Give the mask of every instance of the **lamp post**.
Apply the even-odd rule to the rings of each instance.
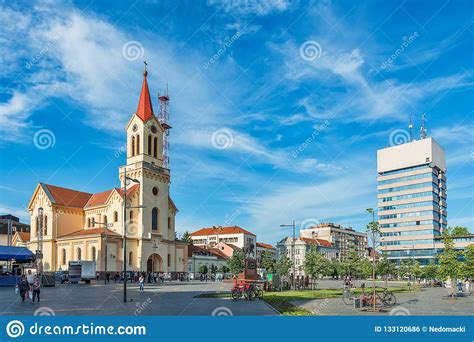
[[[378,227],[376,226],[375,219],[375,212],[373,208],[369,208],[368,207],[367,212],[372,214],[372,221],[370,225],[369,226],[369,233],[371,234],[372,244],[372,263],[373,271],[372,275],[373,279],[373,311],[376,311],[376,294],[375,279],[376,257],[376,250],[375,252],[376,244],[376,235],[378,232]]]
[[[124,172],[123,195],[123,265],[124,287],[124,292],[123,296],[124,302],[127,302],[127,268],[126,241],[127,235],[126,237],[127,225],[127,209],[140,208],[144,208],[144,206],[127,206],[127,190],[126,186],[128,181],[134,182],[140,184],[139,180],[128,177],[126,168],[124,168]]]
[[[41,283],[41,278],[43,278],[39,275],[42,274],[43,269],[42,260],[43,256],[42,252],[43,244],[43,215],[44,211],[42,207],[38,207],[37,230],[37,247],[36,256],[37,258],[36,263],[37,273],[37,277],[39,277]]]
[[[295,246],[295,219],[294,221],[293,219],[292,224],[281,224],[280,227],[292,227],[293,229],[293,237],[291,246],[292,260],[292,290],[295,290],[295,250],[294,252]]]

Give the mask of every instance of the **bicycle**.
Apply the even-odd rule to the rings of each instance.
[[[255,291],[253,290],[251,286],[247,285],[241,285],[231,289],[231,297],[234,301],[243,297],[248,300],[251,301],[255,299],[256,295]]]
[[[382,294],[380,295],[379,296],[384,306],[395,306],[397,302],[395,295],[390,291],[386,288],[384,288]]]

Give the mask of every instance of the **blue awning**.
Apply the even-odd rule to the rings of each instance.
[[[12,260],[21,261],[31,261],[35,259],[35,254],[25,247],[4,246],[0,246],[0,261],[8,261]]]

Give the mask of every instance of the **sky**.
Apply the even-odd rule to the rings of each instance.
[[[296,221],[297,230],[321,222],[334,222],[363,232],[371,218],[365,208],[376,207],[376,150],[408,141],[409,115],[414,117],[414,135],[418,139],[422,113],[426,113],[425,128],[447,151],[448,225],[474,226],[473,15],[473,1],[343,1],[230,1],[86,1],[1,2],[0,16],[0,212],[19,216],[22,221],[30,222],[26,208],[38,181],[92,193],[119,186],[118,167],[124,164],[125,125],[136,110],[143,77],[143,59],[148,62],[148,81],[157,112],[157,94],[169,87],[171,132],[170,141],[171,195],[179,210],[176,220],[178,235],[204,227],[237,225],[256,233],[259,241],[274,244],[291,232],[278,226]]]

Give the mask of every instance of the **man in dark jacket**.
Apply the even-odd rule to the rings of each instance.
[[[22,299],[22,304],[23,302],[24,304],[26,295],[29,289],[29,284],[25,276],[26,275],[22,275],[20,282],[18,285],[19,290],[21,299]]]

